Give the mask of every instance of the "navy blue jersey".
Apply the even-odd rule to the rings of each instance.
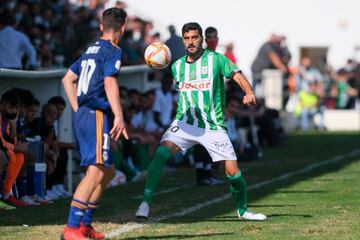
[[[95,109],[106,111],[110,110],[110,105],[107,99],[104,87],[104,81],[105,77],[110,76],[116,77],[119,73],[121,65],[121,61],[123,56],[123,51],[119,48],[115,46],[108,40],[99,39],[98,41],[88,47],[88,48],[70,68],[79,78],[77,91],[78,103],[79,107],[84,106]]]

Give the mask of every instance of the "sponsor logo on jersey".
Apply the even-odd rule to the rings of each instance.
[[[200,80],[198,81],[192,81],[180,82],[179,85],[179,89],[183,91],[201,90],[199,91],[209,90],[210,88],[210,80]]]

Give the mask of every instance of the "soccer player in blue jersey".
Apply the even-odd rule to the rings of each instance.
[[[87,167],[86,174],[77,187],[72,200],[67,225],[63,232],[63,239],[67,240],[98,239],[103,239],[105,235],[95,230],[91,225],[94,213],[101,195],[110,180],[114,177],[115,169],[112,163],[110,148],[110,139],[118,140],[122,134],[128,140],[128,135],[125,127],[119,94],[117,79],[120,69],[123,51],[116,45],[124,31],[127,14],[123,9],[111,8],[104,11],[100,28],[102,32],[102,37],[89,47],[70,68],[63,79],[64,88],[70,103],[74,111],[73,124],[74,133],[81,159],[81,165]]]

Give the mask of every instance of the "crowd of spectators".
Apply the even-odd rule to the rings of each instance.
[[[293,113],[297,121],[297,128],[302,130],[317,129],[322,130],[326,129],[324,122],[324,112],[327,109],[354,109],[360,96],[360,64],[351,59],[342,67],[338,69],[332,68],[326,61],[326,57],[323,58],[317,67],[309,56],[303,56],[300,61],[300,65],[296,66],[291,63],[291,54],[288,49],[286,43],[286,37],[276,34],[272,34],[269,39],[260,48],[257,55],[254,60],[251,68],[253,84],[257,94],[261,96],[261,86],[264,80],[263,70],[274,69],[281,71],[283,87],[279,92],[282,92],[284,108],[288,113]],[[318,120],[314,121],[315,117]]]
[[[49,69],[63,67],[68,67],[87,47],[92,42],[100,36],[99,24],[101,14],[104,9],[106,1],[89,1],[91,6],[80,4],[73,4],[66,0],[57,1],[47,0],[39,0],[35,1],[23,0],[6,0],[0,2],[0,53],[1,59],[9,55],[5,50],[15,47],[19,48],[13,54],[15,59],[22,59],[22,64],[12,64],[12,59],[7,59],[5,65],[0,60],[0,67],[5,67],[19,69]],[[132,65],[144,63],[143,54],[145,47],[152,42],[160,40],[160,34],[154,31],[154,27],[151,21],[148,21],[137,16],[131,15],[128,18],[127,28],[120,45],[124,52],[124,58],[123,65]],[[17,37],[12,39],[17,41],[21,38],[21,44],[13,43],[9,38],[9,31],[18,31]],[[121,8],[127,8],[125,2],[117,1],[114,6]]]

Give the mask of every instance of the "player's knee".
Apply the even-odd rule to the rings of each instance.
[[[229,176],[234,176],[240,172],[239,167],[238,169],[237,161],[226,161],[225,163],[225,167],[226,175]]]
[[[94,179],[102,179],[105,175],[105,170],[104,166],[100,165],[92,165],[88,167],[86,174],[86,176],[91,178]]]

